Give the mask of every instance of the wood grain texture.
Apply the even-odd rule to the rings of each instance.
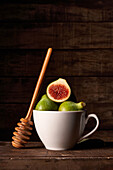
[[[113,142],[113,131],[109,129],[107,130],[105,129],[101,130],[103,129],[98,129],[95,133],[90,136],[89,139],[98,139],[102,140],[106,142]],[[6,128],[4,129],[0,128],[0,140],[3,141],[12,141],[13,131],[14,133],[14,126],[17,126],[15,125],[17,124],[14,125],[14,122],[13,125],[11,128]],[[33,141],[40,141],[40,140],[39,136],[38,136],[34,126],[33,125],[33,129],[32,134],[30,138],[30,141],[28,142]],[[88,133],[90,130],[91,129],[86,128],[84,134]],[[19,121],[17,119],[17,122],[16,123]]]
[[[67,170],[72,170],[74,169],[79,170],[86,169],[90,169],[94,170],[97,169],[101,169],[105,170],[107,169],[112,170],[113,164],[113,160],[108,158],[108,160],[100,159],[102,160],[92,160],[94,159],[86,160],[72,160],[74,159],[66,160],[59,160],[59,158],[56,159],[42,160],[33,159],[35,160],[4,160],[0,160],[0,162],[1,170],[4,170],[5,167],[5,170],[10,170],[14,169],[19,170],[27,169],[27,170],[32,168],[33,169],[48,170],[58,169],[60,170],[60,168]]]
[[[108,23],[105,22],[101,23],[74,23],[69,22],[65,23],[15,23],[3,23],[0,27],[0,48],[2,49],[6,48],[13,49],[48,49],[46,48],[51,47],[54,49],[84,49],[88,48],[92,49],[99,48],[113,48],[113,40],[112,36],[113,28],[113,24],[112,22]]]
[[[104,50],[103,49],[99,50],[54,50],[53,48],[53,52],[48,65],[46,73],[46,76],[98,76],[113,76],[113,51],[112,49],[108,49]],[[44,58],[46,54],[46,50],[0,50],[0,76],[4,77],[5,76],[19,76],[23,77],[24,76],[28,77],[29,76],[38,77]]]
[[[95,168],[97,169],[101,169],[105,170],[107,169],[112,170],[113,162],[113,158],[112,154],[113,150],[112,147],[107,147],[105,146],[100,148],[90,149],[86,148],[82,149],[77,149],[77,148],[72,150],[64,151],[59,152],[49,151],[42,147],[42,144],[38,143],[33,143],[33,142],[28,145],[28,148],[19,150],[12,147],[10,143],[5,142],[3,143],[4,142],[0,143],[0,150],[1,154],[0,159],[0,165],[2,169],[29,169],[33,168],[34,169],[44,169],[48,170],[57,169],[63,169],[70,170],[75,169],[79,170],[86,169],[90,169],[95,170]]]
[[[113,81],[113,77],[64,77],[70,85],[73,91],[75,96],[76,96],[78,101],[80,101],[82,100],[89,103],[112,103],[113,99],[113,86],[112,88]],[[31,99],[34,89],[36,84],[37,78],[30,77],[28,78],[22,78],[18,77],[10,78],[8,76],[7,80],[6,78],[0,78],[0,95],[1,93],[0,99],[0,103],[29,103]],[[40,92],[40,96],[41,96],[46,93],[46,88],[49,83],[57,79],[59,77],[45,77],[45,79]]]
[[[106,7],[101,4],[99,5],[99,0],[98,2],[98,7],[96,7],[92,5],[89,7],[85,6],[84,1],[82,6],[76,3],[74,6],[72,2],[71,2],[67,4],[66,2],[62,3],[54,4],[50,3],[52,4],[21,4],[23,3],[18,4],[14,3],[10,4],[1,4],[0,7],[0,21],[5,22],[9,21],[11,22],[13,21],[18,22],[16,21],[21,22],[25,21],[32,22],[74,22],[94,22],[113,21],[113,9],[110,5]],[[89,3],[91,3],[90,0]],[[101,3],[103,3],[102,0]]]
[[[78,101],[85,101],[87,104],[87,109],[88,113],[96,113],[100,119],[100,129],[112,129],[113,127],[113,106],[112,108],[113,94],[112,86],[113,78],[111,77],[65,77],[72,86],[73,91]],[[25,117],[27,110],[29,106],[30,102],[35,86],[37,79],[32,77],[24,78],[16,77],[10,78],[1,78],[0,81],[1,86],[0,91],[1,95],[0,100],[1,106],[0,104],[2,122],[0,126],[1,129],[9,128],[14,128],[14,127],[21,117]],[[42,95],[46,92],[46,88],[49,83],[54,80],[58,78],[54,77],[45,77],[44,83],[40,92],[39,96],[37,97],[37,101],[39,100]],[[92,129],[95,125],[94,121],[90,121],[88,125],[88,129]]]
[[[66,78],[71,86],[74,93],[79,101],[84,100],[87,104],[87,113],[96,113],[100,120],[100,125],[99,130],[94,135],[101,139],[106,138],[107,141],[113,141],[112,131],[108,131],[113,129],[113,86],[112,88],[113,80],[113,61],[112,57],[113,51],[113,1],[99,0],[75,0],[67,1],[62,0],[52,1],[29,0],[9,1],[5,0],[0,2],[0,79],[0,132],[1,140],[11,140],[12,133],[16,124],[21,117],[25,117],[36,83],[48,46],[53,48],[53,54],[48,67],[43,85],[37,100],[45,93],[47,85],[52,81],[60,77]],[[111,159],[108,163],[106,155],[105,161],[90,162],[89,157],[85,164],[79,160],[75,162],[58,162],[58,165],[54,164],[54,160],[49,160],[42,162],[50,170],[50,162],[53,167],[53,169],[57,169],[61,167],[66,170],[65,165],[67,165],[67,170],[71,168],[72,163],[74,167],[80,169],[79,164],[87,169],[90,167],[93,169],[98,169],[98,167],[102,169],[110,168],[113,166]],[[24,169],[32,167],[32,161],[29,161],[25,158],[20,169],[24,168]],[[90,120],[88,126],[86,127],[86,131],[94,127],[95,123],[94,121]],[[19,165],[21,160],[17,161],[13,159],[13,169],[17,169],[17,165]],[[34,128],[31,140],[39,140]],[[9,168],[11,164],[9,157],[8,159],[7,168]],[[36,168],[40,165],[40,169],[44,167],[38,161]],[[4,169],[5,160],[3,160],[2,166]],[[94,153],[98,155],[98,151]],[[101,130],[102,133],[98,132]]]
[[[20,149],[13,148],[11,145],[11,142],[0,142],[0,150],[1,152],[0,159],[4,159],[6,156],[6,160],[7,159],[11,157],[12,157],[12,160],[21,158],[20,159],[22,160],[27,159],[29,160],[32,156],[32,159],[54,159],[59,157],[59,159],[70,159],[71,157],[76,160],[77,159],[90,159],[90,157],[94,158],[95,156],[95,159],[99,159],[99,160],[103,158],[105,159],[109,156],[110,159],[113,159],[113,154],[112,156],[113,148],[107,148],[105,145],[105,149],[103,145],[99,148],[91,149],[87,149],[87,151],[84,147],[84,150],[80,149],[76,147],[72,148],[73,149],[57,152],[48,150],[43,146],[41,142],[29,142],[26,146],[26,148]],[[106,147],[107,153],[105,150]],[[85,141],[84,144],[86,143]]]
[[[28,104],[24,104],[20,103],[22,104],[0,104],[0,109],[1,111],[0,116],[2,121],[1,121],[0,125],[0,129],[4,130],[9,129],[8,131],[14,131],[14,127],[16,126],[17,122],[21,121],[20,120],[20,118],[25,117],[29,106],[29,102]],[[87,112],[87,114],[94,113],[99,117],[100,124],[98,129],[105,130],[113,129],[113,105],[108,103],[109,104],[103,103],[100,104],[96,103],[87,103],[87,108],[86,106]],[[86,129],[91,129],[95,126],[95,122],[92,118],[88,123]],[[3,136],[5,135],[3,134],[2,134]],[[10,132],[9,134],[11,135]]]
[[[83,0],[85,1],[79,0],[74,1],[76,0],[64,0],[66,1],[62,0],[53,0],[55,1],[49,0],[50,1],[46,0],[42,0],[44,1],[38,0],[26,0],[28,1],[24,0],[20,0],[14,1],[16,0],[10,0],[10,2],[7,0],[3,0],[5,1],[0,1],[0,4],[5,4],[5,3],[9,4],[13,3],[14,4],[64,4],[64,5],[72,3],[74,5],[83,6],[89,8],[93,8],[91,9],[96,8],[110,8],[108,7],[112,8],[113,0],[109,1],[103,0],[104,1],[97,0],[93,1],[95,0]]]

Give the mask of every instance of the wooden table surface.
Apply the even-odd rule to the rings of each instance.
[[[10,2],[6,0],[0,2],[0,77],[0,141],[10,141],[15,127],[20,118],[25,117],[27,112],[41,67],[48,47],[52,47],[53,51],[42,86],[37,101],[40,100],[41,96],[46,93],[47,85],[60,77],[65,78],[71,87],[73,93],[76,97],[78,101],[85,101],[87,105],[87,113],[96,113],[100,120],[99,130],[101,130],[101,134],[106,134],[104,138],[108,138],[109,134],[108,130],[113,130],[113,0],[109,1],[101,0],[60,0],[55,1],[39,0],[10,0]],[[87,130],[95,127],[94,121],[88,124]],[[32,141],[38,138],[34,129],[32,137]],[[109,141],[113,140],[113,135],[112,135]]]
[[[8,170],[12,169],[21,170],[31,169],[42,170],[99,170],[113,170],[113,86],[113,0],[109,1],[101,0],[60,0],[55,1],[39,0],[10,0],[10,2],[6,0],[0,2],[0,83],[0,150],[0,170]],[[72,90],[78,101],[85,101],[87,104],[87,113],[95,113],[99,117],[100,123],[99,129],[92,137],[100,140],[94,140],[94,139],[78,145],[72,150],[56,152],[57,151],[49,151],[44,148],[40,142],[32,142],[24,149],[16,149],[12,147],[10,142],[3,142],[6,141],[11,141],[12,135],[15,127],[20,118],[25,116],[30,103],[36,82],[48,47],[53,47],[53,52],[45,77],[42,88],[39,95],[39,99],[46,92],[46,88],[49,83],[60,77],[65,78],[71,86]],[[86,128],[88,131],[94,127],[96,123],[91,120]],[[31,137],[31,141],[39,140],[34,128],[33,133]]]
[[[54,151],[46,150],[41,142],[29,142],[26,147],[27,148],[21,149],[17,149],[12,147],[11,142],[0,142],[0,170],[9,169],[7,170],[14,169],[18,170],[29,169],[49,170],[56,169],[62,169],[70,170],[74,169],[78,170],[89,169],[93,170],[97,169],[108,170],[112,170],[113,168],[113,143],[105,142],[101,140],[93,139],[91,139],[76,145],[76,147],[70,150],[62,151]]]

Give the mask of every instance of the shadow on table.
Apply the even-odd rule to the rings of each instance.
[[[38,149],[44,148],[44,144],[43,146],[42,142],[37,142],[33,143],[35,142],[31,142],[27,144],[26,144],[25,148],[21,148],[24,149],[37,149],[40,148]]]
[[[81,150],[85,149],[84,150],[88,149],[92,149],[105,148],[103,149],[108,148],[109,148],[113,147],[113,142],[104,142],[103,140],[99,139],[86,139],[82,141],[75,145],[76,146],[72,149],[70,150],[79,150],[83,149]],[[40,148],[44,148],[44,146],[41,142],[37,142],[34,146],[34,143],[30,142],[32,143],[28,144],[25,148],[22,149],[33,149]]]
[[[73,149],[79,150],[80,149],[89,149],[104,148],[108,148],[113,147],[113,142],[104,142],[103,140],[99,139],[86,139],[82,141],[77,144],[76,145]]]

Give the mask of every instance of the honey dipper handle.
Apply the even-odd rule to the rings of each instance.
[[[49,61],[52,51],[52,48],[49,48],[46,55],[42,68],[37,82],[34,92],[30,105],[30,107],[29,108],[26,116],[25,119],[29,119],[30,120],[32,115],[33,107],[38,93],[42,82],[43,80],[44,75]]]

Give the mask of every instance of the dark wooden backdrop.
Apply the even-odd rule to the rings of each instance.
[[[109,140],[113,141],[112,128],[113,130],[113,0],[109,1],[105,0],[77,0],[65,1],[61,0],[55,1],[39,1],[26,0],[9,1],[5,0],[0,3],[0,136],[1,140],[11,140],[12,134],[16,125],[20,118],[25,116],[30,103],[30,102],[43,61],[48,47],[52,47],[53,51],[40,93],[39,97],[45,93],[46,86],[52,81],[60,77],[65,78],[70,84],[74,93],[76,96],[78,101],[85,101],[87,104],[87,109],[88,113],[96,113],[100,120],[100,126],[97,133],[101,136],[101,134],[105,134],[105,139],[109,136]],[[31,140],[37,140],[38,138],[34,129],[34,131]],[[94,125],[94,123],[90,122],[87,128],[91,129]]]

